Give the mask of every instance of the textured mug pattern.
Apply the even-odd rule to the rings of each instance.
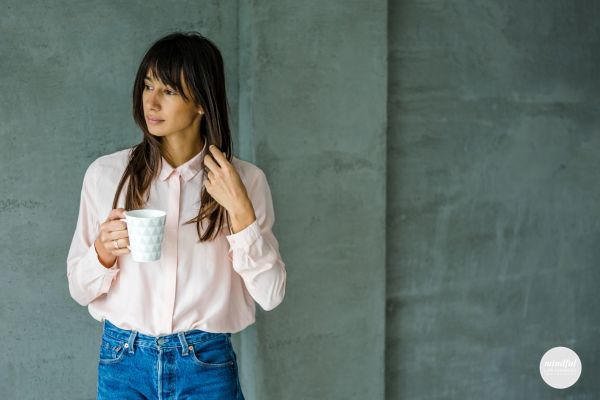
[[[156,261],[160,259],[162,242],[164,235],[164,230],[166,215],[155,217],[131,217],[128,219],[121,219],[126,222],[128,231],[130,245],[128,247],[134,260],[138,262],[145,262]]]

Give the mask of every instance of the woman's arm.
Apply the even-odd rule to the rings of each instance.
[[[280,255],[278,242],[273,233],[272,228],[275,220],[271,192],[264,172],[258,168],[257,175],[248,189],[248,193],[256,217],[254,221],[239,231],[236,231],[234,221],[234,233],[226,236],[230,246],[228,257],[232,262],[234,270],[242,277],[249,292],[254,299],[264,310],[268,311],[273,309],[282,302],[285,295],[286,283],[286,274],[285,265]]]
[[[95,186],[96,175],[94,162],[87,169],[84,177],[80,199],[80,205],[77,223],[67,258],[67,275],[71,297],[81,305],[85,306],[101,295],[108,292],[112,282],[120,270],[117,266],[116,259],[111,267],[107,267],[101,263],[98,253],[94,244],[99,234],[99,224],[95,205],[93,201],[96,193]]]

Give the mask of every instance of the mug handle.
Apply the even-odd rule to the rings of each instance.
[[[128,221],[124,218],[122,218],[118,220],[125,222],[126,224],[127,222]],[[132,251],[130,245],[127,245],[127,248],[131,251]]]

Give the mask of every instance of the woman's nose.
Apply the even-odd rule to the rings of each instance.
[[[147,107],[153,109],[160,108],[160,102],[158,98],[154,93],[150,93],[147,98],[146,101],[146,103]]]

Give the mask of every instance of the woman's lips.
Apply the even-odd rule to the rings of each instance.
[[[151,124],[158,124],[162,122],[164,122],[164,120],[153,119],[151,118],[147,118],[147,122]]]

